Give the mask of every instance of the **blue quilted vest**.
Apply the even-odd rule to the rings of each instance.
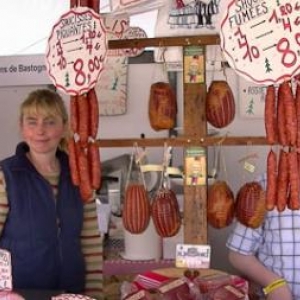
[[[25,154],[28,149],[26,144],[19,144],[15,155],[2,161],[1,166],[5,176],[10,211],[0,239],[0,247],[9,250],[12,256],[12,265],[13,285],[14,289],[57,289],[79,294],[84,288],[84,277],[85,271],[83,255],[81,251],[80,236],[83,220],[83,206],[78,189],[71,183],[67,155],[60,151],[56,152],[61,166],[61,173],[59,182],[57,199],[55,200],[51,186],[35,169],[27,158]]]

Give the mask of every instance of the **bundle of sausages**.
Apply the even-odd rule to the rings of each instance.
[[[87,93],[70,97],[70,126],[73,133],[73,137],[69,139],[68,146],[70,170],[73,183],[79,187],[83,201],[87,202],[92,200],[94,191],[100,189],[101,185],[101,174],[100,155],[98,147],[95,142],[97,136],[99,124],[99,105],[96,93],[94,88],[91,88]],[[70,0],[70,7],[81,6],[86,6],[95,10],[95,12],[99,12],[99,1],[93,0]]]
[[[70,117],[71,129],[74,133],[73,137],[69,139],[68,145],[69,155],[69,160],[72,180],[75,185],[79,186],[81,195],[84,201],[86,202],[92,199],[94,190],[98,190],[101,185],[101,170],[99,149],[95,142],[95,139],[97,134],[99,119],[99,113],[97,97],[93,88],[85,95],[75,96],[71,96],[70,105]]]
[[[285,81],[279,85],[277,92],[274,85],[267,86],[265,105],[265,126],[267,142],[271,146],[277,143],[281,146],[278,157],[271,147],[267,159],[267,178],[266,201],[266,210],[273,210],[275,207],[280,213],[287,207],[293,210],[300,209],[299,190],[299,166],[300,155],[298,149],[300,149],[300,86],[298,83],[294,95],[290,81]]]

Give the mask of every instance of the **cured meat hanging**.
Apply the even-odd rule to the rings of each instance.
[[[267,179],[266,200],[266,209],[270,211],[274,209],[276,205],[277,191],[277,157],[275,152],[271,149],[268,154],[267,159]]]
[[[87,93],[80,95],[70,96],[70,126],[73,135],[68,142],[69,162],[72,180],[75,185],[79,186],[81,195],[84,202],[92,201],[95,191],[100,189],[101,185],[101,169],[100,152],[95,140],[97,136],[99,124],[99,103],[94,88],[92,88]],[[100,2],[96,0],[70,0],[70,7],[85,6],[92,8],[98,14]]]
[[[152,200],[151,209],[151,213],[155,229],[159,236],[166,238],[167,237],[171,237],[175,235],[179,232],[181,225],[181,218],[179,206],[177,198],[175,193],[168,187],[167,174],[167,168],[171,159],[171,147],[167,147],[165,144],[163,165],[162,174],[162,179],[161,184],[159,188],[154,196]]]
[[[266,210],[265,209],[265,193],[261,185],[257,182],[253,181],[254,182],[249,182],[243,185],[238,192],[236,203],[236,218],[243,224],[248,227],[254,228],[258,228],[261,224],[264,218]]]
[[[149,104],[149,116],[150,124],[153,129],[157,131],[167,129],[171,129],[175,127],[176,121],[177,107],[176,96],[170,84],[166,82],[157,82],[152,84],[150,89]]]
[[[126,189],[122,218],[123,224],[125,229],[131,233],[135,234],[139,234],[145,231],[148,226],[150,219],[150,204],[146,190],[144,184],[134,183],[129,183]]]
[[[265,102],[265,119],[266,137],[268,142],[272,147],[276,142],[276,136],[280,147],[278,163],[275,152],[271,148],[267,158],[267,175],[266,198],[266,210],[273,210],[275,207],[280,213],[287,207],[292,210],[300,209],[299,190],[299,157],[300,133],[300,90],[298,82],[297,84],[295,96],[293,94],[292,81],[283,81],[279,86],[276,95],[276,90],[274,85],[267,87]],[[273,115],[275,111],[277,114]]]
[[[265,123],[266,137],[268,144],[273,145],[277,142],[278,138],[277,118],[276,105],[276,90],[274,85],[269,85],[267,88],[266,92],[265,101],[265,113],[264,115],[265,119]]]
[[[277,203],[276,205],[279,212],[283,211],[286,207],[287,202],[288,186],[288,171],[287,154],[282,148],[279,155],[278,170],[277,192]],[[267,189],[269,188],[268,186]]]
[[[234,216],[234,195],[232,191],[226,182],[218,180],[213,183],[208,189],[207,212],[207,218],[208,222],[212,227],[220,229],[224,228],[232,223]]]
[[[230,124],[233,120],[235,116],[235,105],[233,93],[229,85],[226,81],[219,80],[215,80],[210,84],[206,98],[206,117],[208,122],[213,126],[217,128],[223,128]]]
[[[157,192],[152,202],[151,211],[153,222],[156,230],[159,236],[166,238],[167,237],[171,237],[177,234],[181,226],[181,219],[178,202],[175,193],[171,190],[162,186]]]
[[[284,113],[285,121],[284,125],[285,131],[287,138],[287,142],[288,146],[294,146],[296,145],[297,135],[297,123],[296,108],[294,99],[292,91],[291,83],[288,81],[284,81],[284,82],[280,84],[278,91],[278,98],[282,98],[284,109]]]
[[[297,156],[297,152],[293,150],[288,153],[287,161],[288,165],[288,169],[289,187],[290,191],[289,192],[288,204],[288,208],[292,210],[296,210],[300,209],[299,192],[299,173]]]

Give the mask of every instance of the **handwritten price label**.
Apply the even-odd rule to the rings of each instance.
[[[209,268],[210,264],[211,252],[211,246],[209,245],[197,245],[181,244],[177,244],[176,247],[176,267],[181,268]]]
[[[228,62],[233,69],[247,80],[263,85],[279,83],[296,75],[300,70],[300,1],[290,0],[258,0],[252,1],[232,0],[224,14],[221,23],[220,37],[221,39],[221,47]]]
[[[147,38],[147,34],[146,33],[142,28],[136,27],[130,27],[124,32],[123,39],[130,39]],[[135,48],[123,49],[123,52],[124,56],[130,57],[134,57],[138,56],[143,53],[144,49],[145,48],[137,48],[137,47]]]
[[[51,34],[48,40],[48,45],[46,55],[48,73],[53,83],[57,88],[70,95],[79,95],[84,93],[94,87],[100,76],[106,56],[107,47],[106,46],[106,36],[102,20],[99,15],[95,13],[92,9],[85,7],[76,7],[65,13],[53,27]]]
[[[7,251],[3,249],[0,249],[0,290],[12,290],[12,274],[11,257],[10,252]]]

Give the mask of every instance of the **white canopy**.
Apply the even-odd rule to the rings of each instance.
[[[46,47],[46,43],[51,31],[52,27],[62,14],[70,8],[70,0],[12,0],[10,1],[0,0],[0,9],[1,13],[0,24],[0,56],[11,55],[36,54],[44,53]],[[109,0],[101,0],[101,12],[105,10],[108,6]]]

